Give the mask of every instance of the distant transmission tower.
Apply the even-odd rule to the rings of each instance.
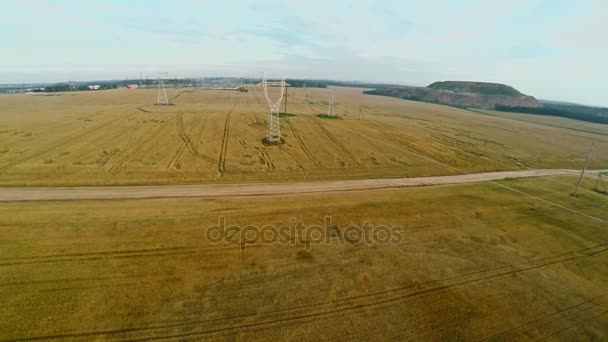
[[[286,85],[285,78],[283,78],[279,81],[268,81],[264,74],[262,84],[264,91],[265,96],[269,107],[269,112],[268,131],[266,141],[271,144],[281,143],[282,139],[280,128],[279,113],[280,107],[285,91]],[[280,87],[280,94],[276,100],[271,100],[268,93],[268,87]]]
[[[595,140],[593,140],[591,146],[590,150],[587,157],[583,168],[581,174],[579,178],[574,192],[571,196],[573,197],[577,197],[577,194],[582,180],[585,172],[587,168],[592,156],[593,150],[595,144]]]
[[[159,78],[157,82],[158,86],[157,105],[168,105],[169,101],[166,92],[163,80]]]
[[[334,91],[330,91],[330,97],[329,101],[328,108],[327,116],[330,117],[334,117],[335,115],[333,110],[334,110],[333,92]]]
[[[595,184],[594,189],[605,192],[607,191],[607,189],[603,181],[602,174],[600,173],[598,173],[598,177]],[[599,186],[601,183],[602,189],[600,190]]]

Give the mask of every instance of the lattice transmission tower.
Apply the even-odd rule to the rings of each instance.
[[[283,78],[279,81],[268,81],[264,74],[261,84],[264,90],[264,92],[269,108],[268,132],[267,133],[266,142],[272,144],[282,143],[282,138],[280,128],[280,117],[279,110],[285,91],[286,85],[285,78]],[[268,87],[280,87],[278,98],[275,100],[271,99],[268,92]]]
[[[598,173],[598,177],[595,184],[594,189],[601,192],[607,193],[608,191],[604,183],[602,174],[600,173]],[[602,187],[602,188],[599,187],[600,183]]]
[[[335,117],[334,108],[333,91],[330,91],[330,97],[329,101],[328,108],[327,116],[330,117]]]
[[[576,185],[576,187],[574,191],[571,195],[573,197],[577,197],[577,194],[582,180],[589,163],[592,157],[594,147],[595,143],[595,140],[593,140],[589,151],[583,168],[580,176]]]
[[[159,78],[156,82],[158,86],[157,105],[169,105],[169,101],[166,92],[163,80]]]

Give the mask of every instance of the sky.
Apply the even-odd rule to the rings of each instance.
[[[165,72],[171,77],[239,76],[260,77],[263,73],[271,77],[353,80],[425,86],[435,81],[450,80],[483,81],[509,84],[523,92],[538,98],[608,106],[608,0],[424,0],[359,0],[201,1],[188,0],[160,1],[96,1],[37,1],[3,1],[0,11],[0,29],[4,34],[4,43],[0,52],[0,83],[22,83],[97,80],[147,77],[154,78]]]

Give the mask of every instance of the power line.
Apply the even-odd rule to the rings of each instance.
[[[518,193],[537,200],[568,211],[593,220],[604,223],[608,224],[608,220],[605,220],[582,212],[553,202],[524,192],[494,181],[489,181],[489,182],[498,186],[516,193]],[[375,139],[374,141],[379,142],[392,147],[408,154],[416,156],[425,159],[434,163],[457,171],[462,174],[467,175],[471,175],[471,173],[465,171],[453,166],[444,163],[428,156],[410,151],[402,148],[394,144],[384,141]],[[342,127],[343,129],[360,136],[366,138],[370,138],[363,134],[345,127]]]

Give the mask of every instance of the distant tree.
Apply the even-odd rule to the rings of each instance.
[[[582,105],[554,104],[550,104],[544,103],[542,107],[515,107],[500,105],[495,105],[495,110],[505,112],[523,113],[540,115],[564,117],[579,120],[591,122],[608,124],[608,108],[581,106]]]

